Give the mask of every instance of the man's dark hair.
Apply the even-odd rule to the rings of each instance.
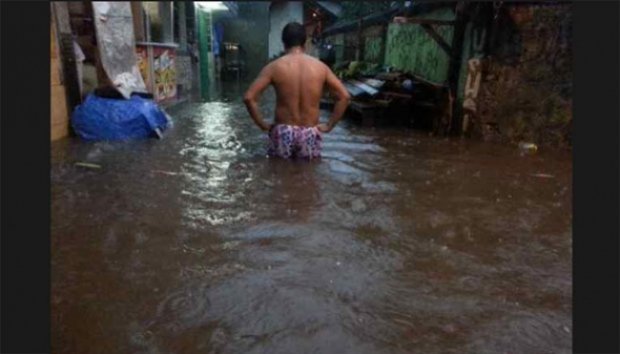
[[[289,22],[284,28],[282,32],[282,40],[285,48],[290,48],[296,46],[304,46],[306,41],[306,31],[303,25],[297,22]]]

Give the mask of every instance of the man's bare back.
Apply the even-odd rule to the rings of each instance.
[[[298,23],[290,23],[283,29],[283,40],[286,50],[285,55],[265,66],[257,78],[248,89],[244,97],[244,102],[253,121],[264,131],[269,131],[270,139],[269,153],[280,157],[302,156],[311,158],[320,156],[322,133],[326,133],[332,130],[334,126],[341,118],[349,103],[349,94],[344,86],[327,65],[304,53],[304,47],[306,36],[304,27]],[[277,98],[275,110],[274,124],[269,124],[264,121],[258,107],[258,99],[264,90],[271,85],[275,88]],[[327,123],[319,124],[320,102],[322,91],[325,86],[331,91],[332,96],[336,98],[334,109]]]
[[[269,85],[273,85],[276,92],[275,124],[282,124],[310,127],[319,125],[320,100],[325,86],[341,101],[346,101],[345,108],[349,98],[348,93],[340,81],[326,65],[317,59],[305,54],[300,50],[291,52],[265,66],[255,81],[248,90],[245,96],[245,101],[252,118],[260,118],[253,115],[251,104],[257,101],[258,97]],[[331,120],[332,126],[341,118],[343,111]],[[266,130],[262,120],[254,119],[260,127]]]
[[[275,124],[285,124],[301,126],[316,126],[319,121],[319,106],[323,88],[327,77],[329,68],[318,60],[310,56],[301,53],[285,55],[270,64],[265,68],[271,72],[272,83],[276,91],[277,97],[275,113]]]

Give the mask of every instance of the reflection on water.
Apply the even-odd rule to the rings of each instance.
[[[549,152],[523,157],[512,148],[467,141],[433,139],[412,131],[366,129],[343,123],[325,137],[323,160],[310,162],[269,159],[265,156],[266,136],[254,127],[235,91],[228,90],[211,102],[185,104],[170,111],[176,123],[164,140],[117,143],[89,143],[67,140],[54,144],[52,170],[52,335],[54,352],[61,353],[409,353],[567,353],[571,352],[571,163],[569,153]],[[79,161],[101,164],[102,168],[95,170],[74,166]],[[551,174],[552,178],[535,177],[539,173]]]

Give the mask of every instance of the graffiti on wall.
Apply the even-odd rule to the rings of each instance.
[[[148,91],[152,91],[150,83],[150,70],[148,60],[148,52],[146,46],[137,46],[136,51],[138,66],[139,69],[144,81],[146,84]]]
[[[153,63],[154,85],[154,94],[156,101],[161,101],[174,98],[176,97],[177,91],[175,57],[175,51],[169,48],[153,47]]]
[[[175,98],[177,94],[177,79],[176,54],[174,49],[162,47],[152,47],[153,58],[151,62],[149,59],[149,47],[139,44],[136,48],[137,63],[141,74],[147,86],[148,91],[152,93],[157,102]]]
[[[463,113],[463,132],[467,132],[477,111],[476,101],[480,88],[480,84],[482,75],[481,66],[481,60],[476,58],[468,61],[467,77],[464,90]]]

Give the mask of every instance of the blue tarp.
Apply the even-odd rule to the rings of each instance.
[[[216,57],[221,55],[221,49],[223,41],[223,33],[224,29],[222,24],[220,23],[216,23],[213,27],[214,38],[213,39],[213,53]]]
[[[167,115],[152,101],[133,94],[129,100],[105,98],[90,94],[82,104],[77,107],[73,113],[71,121],[73,129],[77,135],[86,140],[120,140],[137,139],[157,136],[169,126]]]

